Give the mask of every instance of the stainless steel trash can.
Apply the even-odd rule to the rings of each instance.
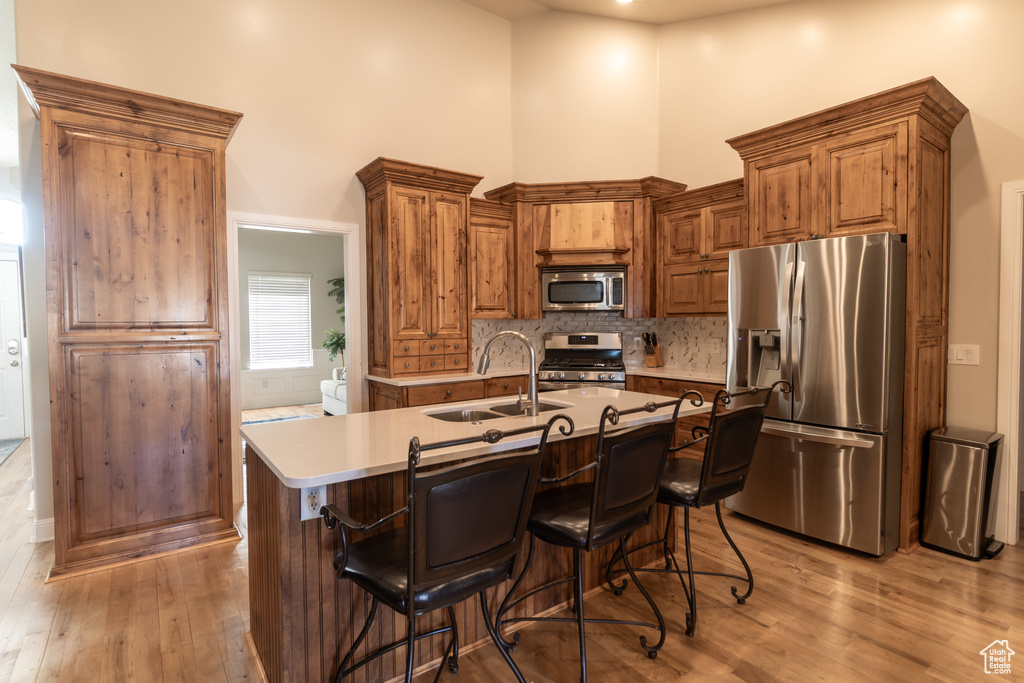
[[[992,525],[989,513],[994,475],[1004,435],[983,430],[955,427],[944,427],[930,432],[926,487],[923,511],[921,542],[925,546],[976,561],[984,557],[994,557],[1004,545],[991,537]]]

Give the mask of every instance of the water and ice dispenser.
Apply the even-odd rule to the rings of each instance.
[[[736,341],[736,373],[737,387],[766,387],[783,378],[781,372],[781,330],[763,329],[738,330]]]

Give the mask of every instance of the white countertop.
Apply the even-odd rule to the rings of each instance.
[[[247,425],[240,431],[251,451],[256,453],[275,473],[287,488],[302,488],[353,480],[406,469],[410,437],[418,436],[422,444],[476,436],[492,429],[511,430],[535,424],[545,424],[554,414],[565,413],[575,422],[575,430],[570,438],[597,433],[602,409],[611,403],[622,411],[651,402],[662,403],[668,397],[605,388],[588,388],[540,393],[540,402],[565,404],[564,410],[544,412],[535,417],[507,417],[472,423],[446,422],[427,415],[478,406],[484,407],[515,402],[507,397],[335,416]],[[439,462],[526,447],[537,443],[540,432],[505,439],[495,444],[481,442],[422,453],[422,463]],[[655,421],[672,413],[669,406],[652,413],[641,412],[623,417],[619,426],[635,425]],[[680,416],[708,411],[709,404],[696,408],[685,401],[680,409]],[[550,441],[563,439],[556,424],[549,437]]]

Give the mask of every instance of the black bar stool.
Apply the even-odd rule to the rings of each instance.
[[[652,659],[665,641],[664,621],[657,606],[637,578],[628,562],[623,563],[654,612],[658,624],[627,620],[585,619],[583,602],[583,554],[617,541],[621,550],[625,541],[632,533],[649,522],[658,489],[658,485],[672,439],[681,399],[620,411],[609,404],[602,413],[596,456],[592,462],[570,474],[556,479],[540,479],[544,484],[560,484],[593,470],[593,481],[559,486],[537,492],[526,529],[531,533],[529,550],[525,566],[497,612],[496,620],[500,639],[510,651],[519,640],[518,632],[510,642],[500,636],[502,624],[526,621],[576,622],[578,628],[581,681],[587,680],[586,664],[585,623],[613,623],[646,627],[659,630],[660,638],[656,644],[649,646],[646,635],[640,637],[641,646]],[[573,576],[546,583],[517,598],[513,597],[530,567],[537,538],[547,543],[573,549]],[[573,583],[576,617],[504,617],[519,603],[537,593],[569,581]],[[665,406],[675,406],[671,418],[632,428],[609,432],[607,428],[618,424],[619,416],[644,411],[652,413]]]
[[[669,450],[675,452],[701,441],[706,441],[704,460],[673,458],[666,463],[656,501],[669,506],[669,514],[663,537],[625,551],[617,550],[608,565],[607,579],[617,596],[627,586],[626,580],[617,586],[614,582],[614,575],[638,572],[675,573],[680,579],[687,600],[686,635],[693,636],[696,623],[695,575],[719,576],[745,582],[748,589],[741,595],[735,585],[730,588],[733,596],[740,605],[751,595],[754,587],[753,575],[749,565],[725,527],[720,504],[723,499],[741,491],[744,487],[770,398],[778,385],[785,394],[790,390],[789,382],[779,381],[771,386],[763,402],[727,409],[735,396],[755,395],[764,390],[756,388],[732,395],[723,390],[716,393],[708,426],[694,427],[693,440]],[[690,535],[690,509],[703,507],[713,503],[715,507],[718,524],[725,538],[743,567],[745,575],[693,570]],[[614,569],[631,553],[659,544],[663,547],[666,568]],[[677,562],[667,540],[675,522],[675,508],[684,509],[684,536],[686,559],[686,578]]]
[[[519,682],[525,681],[507,651],[500,644],[490,618],[485,590],[512,577],[525,534],[525,527],[549,431],[558,420],[566,422],[558,428],[563,435],[573,433],[572,419],[559,413],[545,424],[504,432],[492,429],[477,437],[421,445],[414,436],[409,447],[407,505],[375,522],[360,525],[331,503],[320,509],[328,528],[340,530],[341,548],[333,563],[339,579],[350,579],[370,594],[372,601],[365,623],[338,668],[334,682],[386,653],[407,645],[406,682],[411,681],[417,639],[444,633],[451,634],[444,656],[452,673],[458,670],[458,632],[453,606],[477,593],[488,633]],[[419,470],[421,452],[475,442],[495,443],[507,436],[542,431],[538,446],[528,452],[496,456],[424,472]],[[385,646],[353,664],[355,652],[368,633],[380,602],[407,618],[407,638]],[[415,617],[442,608],[448,611],[450,626],[416,634]],[[407,525],[375,534],[350,545],[347,530],[370,532],[404,515]],[[443,661],[436,674],[436,682],[444,668]]]

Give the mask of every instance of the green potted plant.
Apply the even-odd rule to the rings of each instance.
[[[345,332],[334,329],[329,329],[325,331],[326,336],[321,346],[329,352],[329,361],[333,362],[340,354],[342,367],[344,367],[344,357],[343,353],[346,347]],[[337,312],[343,329],[345,321],[345,283],[343,278],[339,277],[327,281],[333,288],[328,292],[328,296],[334,296],[339,306]],[[339,373],[335,372],[335,380]]]

